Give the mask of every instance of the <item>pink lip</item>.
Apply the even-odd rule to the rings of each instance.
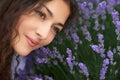
[[[38,42],[27,36],[26,36],[28,44],[33,47],[39,44],[38,43]]]

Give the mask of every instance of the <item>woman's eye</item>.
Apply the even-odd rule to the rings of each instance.
[[[60,31],[60,29],[55,26],[53,26],[52,29],[53,29],[55,33],[59,33]]]
[[[36,9],[34,10],[44,21],[46,17],[46,14],[43,12]]]

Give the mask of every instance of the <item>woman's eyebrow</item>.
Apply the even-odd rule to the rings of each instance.
[[[51,16],[53,17],[53,13],[44,5],[43,4],[43,8],[44,6],[50,15]]]
[[[43,5],[43,8],[44,6],[50,15],[51,16],[53,17],[53,13],[46,7],[48,6]],[[61,23],[56,23],[56,25],[58,25],[62,27],[63,27],[65,26]]]

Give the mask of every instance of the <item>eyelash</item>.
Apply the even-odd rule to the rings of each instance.
[[[60,29],[54,26],[52,26],[52,28],[55,32],[56,34],[60,32]]]
[[[43,12],[36,9],[34,10],[44,21],[46,18],[46,14]]]

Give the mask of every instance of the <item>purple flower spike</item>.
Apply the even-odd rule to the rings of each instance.
[[[72,55],[72,52],[68,47],[66,53],[70,55]]]
[[[93,50],[94,51],[98,53],[101,52],[99,50],[99,46],[97,45],[91,45],[91,47]]]
[[[107,53],[107,55],[110,59],[112,65],[114,65],[113,58],[113,53],[110,49]]]
[[[98,36],[98,41],[103,44],[104,41],[103,40],[104,37],[103,34],[99,33]]]
[[[81,70],[81,71],[88,79],[89,75],[88,70],[86,65],[82,63],[79,63],[78,65]]]
[[[105,58],[107,59],[104,59],[103,63],[103,67],[104,67],[109,64],[109,59]]]
[[[73,39],[75,43],[77,43],[81,40],[79,40],[79,36],[75,33],[72,33],[74,34],[71,34]]]
[[[113,53],[110,49],[107,53],[107,56],[111,59],[113,59]]]
[[[120,0],[116,0],[118,1],[115,3],[119,5],[120,4]]]
[[[90,33],[87,29],[87,26],[82,26],[84,27],[81,27],[83,33],[86,37],[87,40],[90,41],[92,40]]]
[[[105,26],[103,24],[101,27],[102,30],[105,30]]]
[[[116,26],[120,31],[120,21],[116,21]]]
[[[67,47],[67,51],[66,51],[68,55],[66,59],[68,65],[70,69],[70,73],[73,74],[74,72],[73,68],[75,64],[75,60],[74,62],[75,58],[76,57],[72,55],[72,51],[68,48]]]
[[[100,80],[105,80],[105,75],[107,72],[108,67],[109,63],[109,59],[107,58],[103,60],[102,69],[100,71]]]
[[[103,2],[99,3],[97,8],[96,9],[97,14],[101,15],[102,14],[105,12],[106,5],[106,1],[101,1]]]
[[[33,80],[44,80],[41,78],[35,77],[35,79]]]

